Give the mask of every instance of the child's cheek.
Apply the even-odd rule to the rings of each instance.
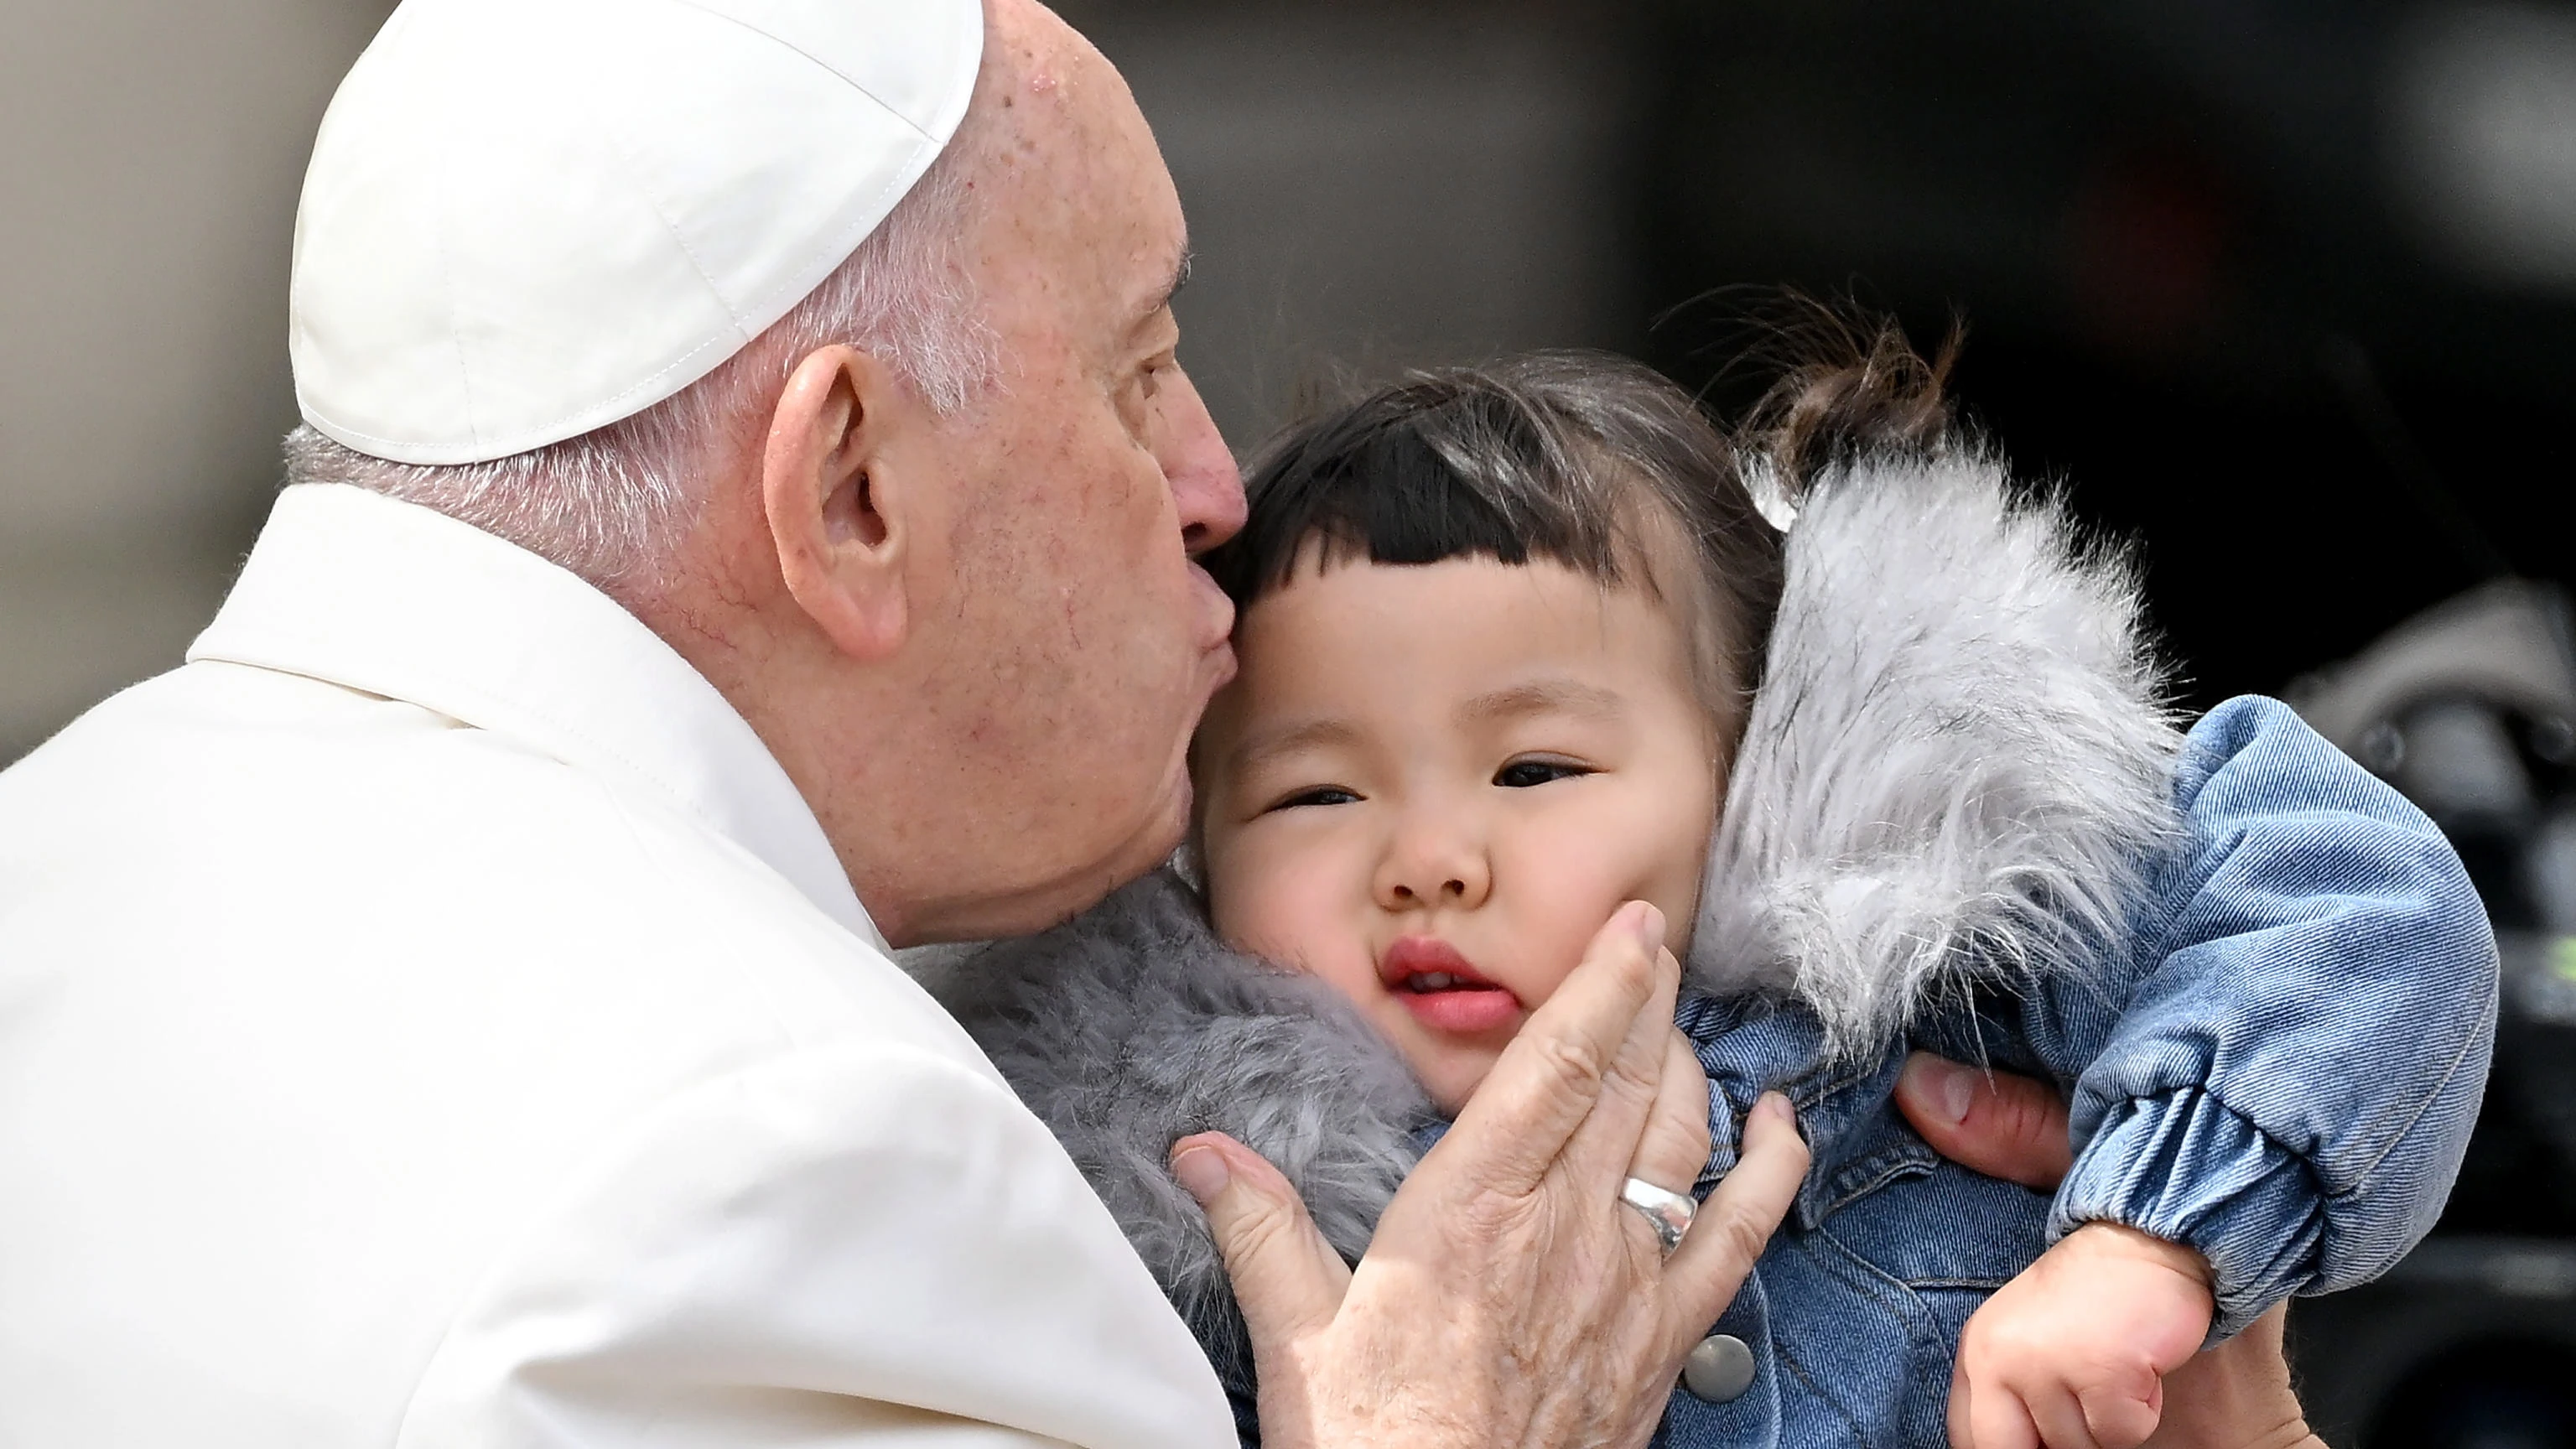
[[[1340,918],[1328,908],[1329,873],[1313,851],[1286,848],[1288,842],[1255,831],[1233,842],[1210,870],[1211,915],[1220,936],[1235,947],[1283,964],[1326,972],[1337,957],[1346,954],[1331,937]]]
[[[1278,943],[1270,941],[1269,921],[1279,912],[1271,897],[1277,888],[1275,875],[1260,870],[1239,845],[1210,860],[1209,885],[1211,918],[1220,936],[1236,948],[1267,955],[1276,953]]]
[[[1504,982],[1528,1009],[1535,1010],[1552,997],[1582,960],[1593,939],[1624,900],[1613,900],[1605,904],[1593,901],[1587,891],[1584,901],[1568,903],[1549,913],[1545,919],[1531,922],[1519,935],[1532,948],[1520,959],[1513,979]]]
[[[1662,851],[1609,848],[1556,851],[1551,858],[1526,862],[1522,878],[1530,888],[1521,905],[1518,935],[1532,947],[1521,961],[1519,978],[1507,983],[1532,1010],[1552,996],[1579,963],[1606,922],[1630,900],[1653,901],[1667,916],[1667,945],[1679,957],[1685,950],[1695,894],[1685,887],[1698,876],[1697,854],[1677,863]],[[1562,831],[1559,840],[1637,840],[1638,831],[1633,821],[1594,821]]]
[[[1566,851],[1560,856],[1552,870],[1533,872],[1529,878],[1543,883],[1525,903],[1526,909],[1519,933],[1533,948],[1523,962],[1524,980],[1511,983],[1526,1005],[1535,1008],[1553,994],[1581,961],[1606,922],[1629,900],[1639,898],[1646,883],[1597,852]]]

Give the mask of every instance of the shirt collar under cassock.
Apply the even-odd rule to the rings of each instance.
[[[770,865],[824,912],[881,951],[887,944],[865,913],[810,807],[748,723],[706,679],[632,614],[576,575],[492,535],[428,509],[343,485],[300,485],[284,489],[230,596],[186,656],[287,672],[414,704],[513,740],[578,769],[660,796]]]

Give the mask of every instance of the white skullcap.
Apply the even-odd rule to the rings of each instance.
[[[361,452],[406,463],[451,464],[492,459],[575,436],[642,411],[703,377],[794,306],[855,250],[927,169],[964,117],[984,43],[980,0],[405,0],[341,85],[320,129],[297,220],[289,342],[302,416],[319,431]]]

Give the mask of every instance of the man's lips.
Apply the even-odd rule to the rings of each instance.
[[[1195,561],[1190,564],[1191,586],[1201,610],[1196,642],[1203,651],[1211,651],[1229,644],[1236,613],[1234,604],[1203,566]]]
[[[1193,590],[1202,605],[1200,626],[1193,641],[1200,651],[1200,657],[1210,665],[1209,676],[1203,686],[1209,698],[1233,681],[1239,663],[1231,644],[1231,634],[1236,611],[1232,602],[1201,565],[1193,562],[1190,567]]]
[[[1379,963],[1382,983],[1426,1028],[1442,1033],[1481,1034],[1512,1023],[1522,1006],[1512,992],[1482,976],[1461,953],[1444,941],[1425,936],[1405,936],[1392,943]]]

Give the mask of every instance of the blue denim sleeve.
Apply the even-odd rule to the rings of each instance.
[[[2456,1176],[2483,1090],[2494,1033],[2498,972],[2492,929],[2454,851],[2422,813],[2327,744],[2278,701],[2240,697],[2212,712],[2189,735],[2174,786],[2186,838],[2154,870],[2133,931],[2133,969],[2126,981],[2091,983],[2090,997],[2029,1004],[2062,1035],[2098,1020],[2102,1033],[2074,1085],[2071,1126],[2080,1150],[2051,1212],[2051,1240],[2090,1220],[2114,1220],[2198,1249],[2214,1267],[2218,1312],[2213,1343],[2288,1296],[2349,1288],[2386,1270],[2430,1229]]]

